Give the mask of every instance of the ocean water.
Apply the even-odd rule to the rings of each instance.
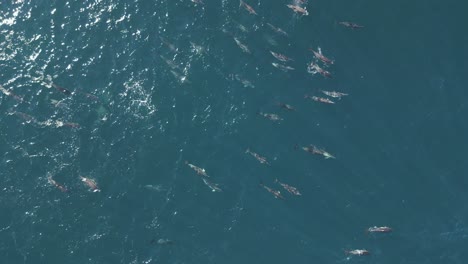
[[[0,263],[373,263],[465,263],[468,256],[467,158],[468,72],[467,2],[461,1],[308,1],[309,16],[299,16],[286,6],[294,1],[246,1],[259,15],[251,15],[235,0],[207,1],[198,5],[189,0],[123,1],[110,0],[46,1],[0,1],[0,85],[5,88],[0,94]],[[318,49],[335,61],[333,65],[318,64],[334,76],[330,79],[307,73],[307,64],[315,59],[309,48]],[[304,95],[327,97],[319,90],[334,90],[349,94],[332,105],[305,99]],[[285,54],[295,61],[284,63],[296,69],[285,73],[271,65],[276,61],[269,51]],[[302,151],[300,147],[312,144],[331,152],[337,159],[328,159]],[[223,190],[215,193],[186,162],[205,169],[209,182]],[[394,231],[388,234],[365,234],[369,226],[391,226]],[[289,195],[274,179],[298,188],[302,196]],[[80,180],[80,176],[95,180],[101,192],[93,192]],[[345,249],[368,249],[371,256],[346,256]],[[338,24],[349,20],[365,27],[356,31]],[[283,119],[276,123],[256,113],[275,113]],[[270,165],[259,163],[246,149],[265,157]],[[281,192],[285,199],[277,199],[260,184]],[[286,111],[276,104],[290,103],[297,111]],[[283,29],[289,37],[274,32],[267,23]],[[235,39],[247,46],[251,54],[242,51]]]

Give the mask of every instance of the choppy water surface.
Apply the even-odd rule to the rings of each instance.
[[[258,15],[251,14],[237,0],[207,1],[198,4],[188,0],[166,1],[17,1],[0,2],[0,148],[2,156],[0,163],[0,255],[3,263],[430,263],[464,263],[468,233],[466,148],[467,144],[467,37],[465,33],[467,3],[460,1],[441,2],[309,1],[245,1]],[[337,157],[333,160],[306,153],[301,148],[312,144]],[[366,235],[363,230],[373,225],[393,227],[393,233]],[[331,66],[315,59],[311,49],[320,47],[325,56],[335,61]],[[307,72],[310,61],[329,72],[333,78]],[[344,250],[367,249],[372,255],[348,257]],[[299,189],[301,196],[290,195],[275,179]],[[340,99],[325,96],[320,90],[337,91],[348,94]],[[288,4],[306,7],[308,16],[293,13]],[[96,181],[100,191],[93,192],[79,176]],[[339,24],[345,20],[365,26],[354,30]],[[288,56],[292,60],[284,63],[274,58],[270,51]],[[320,103],[310,99],[314,96],[332,99],[336,104]],[[281,121],[272,121],[257,113],[277,114]],[[186,162],[205,170],[209,179],[189,167]],[[268,164],[259,162],[247,149],[266,159]],[[296,111],[280,108],[281,103],[290,104]],[[284,200],[273,197],[278,190]]]

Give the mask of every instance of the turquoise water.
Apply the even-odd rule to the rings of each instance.
[[[311,1],[307,6],[310,16],[300,17],[286,7],[287,1],[247,1],[259,15],[250,15],[235,1],[206,1],[202,6],[188,1],[124,1],[99,0],[74,2],[56,1],[2,1],[0,5],[0,84],[11,94],[0,93],[0,189],[0,263],[387,263],[465,263],[468,227],[466,150],[468,146],[467,103],[467,4],[462,1],[338,1]],[[308,48],[318,48],[336,63],[325,69],[332,73],[333,79],[307,73],[307,64],[314,59]],[[304,99],[305,94],[325,97],[319,90],[334,90],[349,94],[331,106]],[[295,71],[283,72],[273,67],[270,50],[290,56]],[[333,154],[337,159],[324,159],[294,148],[314,144]],[[184,161],[205,169],[211,182],[223,190],[214,193]],[[365,235],[364,229],[374,226],[391,226],[395,231],[389,234]],[[275,178],[298,188],[303,196],[292,196],[275,183]],[[371,256],[347,257],[344,249],[369,249]],[[95,179],[101,191],[92,193],[79,176]],[[277,113],[283,120],[277,123],[261,117],[256,112]],[[269,167],[244,152],[248,148],[269,160]],[[341,21],[350,21],[366,26],[358,31],[337,24]],[[286,200],[276,199],[259,184],[281,191]],[[249,47],[251,54],[244,53],[236,44],[234,37]],[[288,37],[273,32],[266,23],[282,28]],[[289,112],[277,106],[278,102],[290,104],[297,110]],[[62,192],[47,180],[49,176],[69,191]],[[53,83],[71,92],[71,96],[53,87]],[[239,80],[249,80],[254,88],[242,84]],[[159,238],[174,243],[158,243]]]

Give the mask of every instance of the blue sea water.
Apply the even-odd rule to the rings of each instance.
[[[80,1],[38,1],[18,0],[0,2],[0,84],[5,90],[0,95],[0,263],[384,263],[465,263],[468,256],[467,158],[468,40],[467,30],[466,1],[308,1],[309,16],[298,16],[285,6],[289,1],[246,1],[259,15],[251,15],[235,0],[207,1],[198,5],[189,0],[123,1],[110,0]],[[309,49],[318,47],[336,63],[326,68],[334,77],[329,79],[307,73],[307,63],[315,59]],[[334,90],[349,94],[331,106],[305,99],[304,94],[326,97],[319,90]],[[295,59],[287,64],[296,70],[284,72],[272,66],[271,50]],[[300,146],[316,145],[333,154],[337,159],[327,159],[301,151]],[[223,190],[214,193],[185,161],[205,169],[210,181]],[[389,234],[365,234],[366,227],[388,225],[395,230]],[[276,183],[275,179],[298,188],[303,196],[293,196]],[[80,180],[80,176],[96,180],[101,192],[93,192]],[[368,249],[371,256],[349,257],[343,251],[353,249]],[[270,165],[262,164],[245,152],[247,148],[267,158]],[[277,123],[262,117],[257,112],[274,113],[284,119]],[[339,21],[352,21],[365,27],[356,31],[342,26]],[[277,199],[259,184],[281,191],[285,199]],[[280,102],[292,105],[297,110],[288,112],[276,105]],[[289,36],[274,33],[267,23],[283,29]],[[234,37],[249,48],[250,54],[241,51]],[[49,177],[68,190],[63,192],[49,181]],[[253,87],[242,84],[242,80],[249,80]]]

